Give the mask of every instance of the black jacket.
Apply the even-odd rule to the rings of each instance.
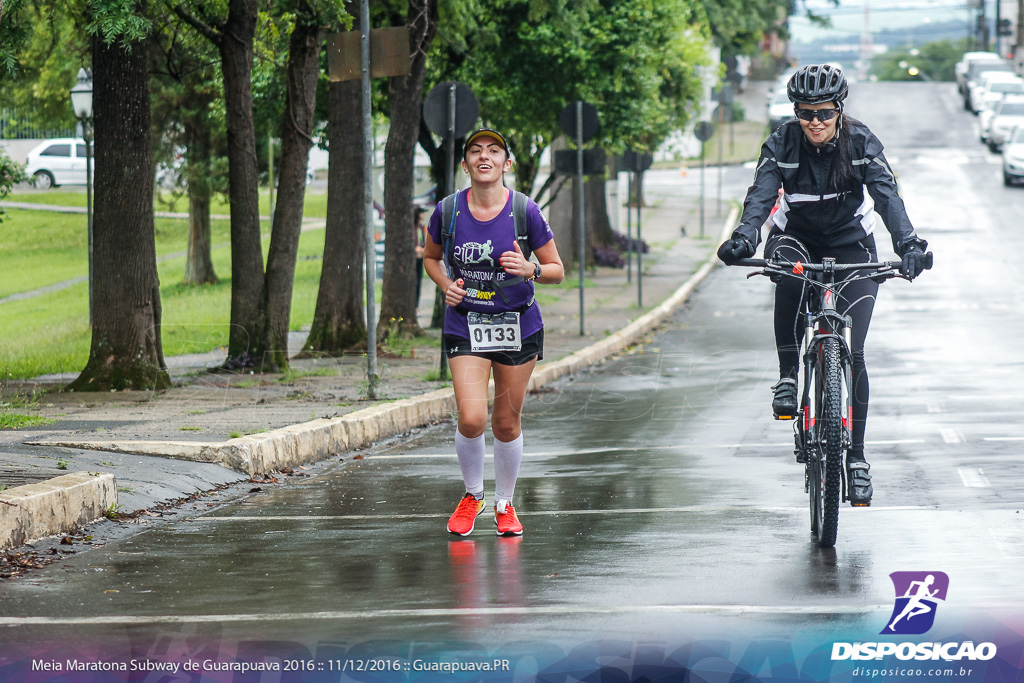
[[[741,223],[732,236],[745,238],[755,245],[760,242],[760,229],[777,199],[780,186],[785,190],[779,209],[772,217],[773,226],[803,241],[813,248],[841,247],[856,243],[872,232],[874,220],[872,210],[877,211],[891,234],[894,249],[901,257],[910,244],[926,249],[927,243],[917,237],[898,192],[896,180],[883,153],[883,146],[865,124],[846,116],[842,125],[848,126],[855,187],[839,194],[829,183],[832,164],[837,155],[835,139],[821,148],[811,146],[796,119],[785,122],[763,143],[753,183],[747,191]]]

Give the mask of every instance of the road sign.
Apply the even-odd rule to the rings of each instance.
[[[450,125],[449,117],[450,99],[453,89],[455,98],[454,138],[461,138],[473,129],[479,117],[479,104],[472,89],[467,85],[460,82],[449,81],[438,84],[430,90],[425,99],[423,107],[424,119],[430,131],[444,138],[448,137]]]
[[[653,162],[653,157],[651,154],[632,151],[625,151],[620,160],[620,170],[634,172],[642,172],[650,168]]]
[[[714,123],[707,121],[699,121],[695,126],[694,133],[698,140],[702,142],[708,141],[714,133]]]
[[[596,108],[590,103],[582,102],[582,141],[586,142],[596,134],[599,128],[599,121]],[[565,106],[559,116],[559,126],[567,136],[575,140],[580,137],[577,133],[577,101]]]
[[[372,78],[406,75],[411,69],[409,30],[407,26],[374,29],[370,31],[370,74]],[[359,79],[362,73],[361,60],[360,30],[328,33],[327,41],[329,81],[345,81]]]
[[[583,150],[583,175],[591,175],[604,174],[606,165],[606,157],[602,148]],[[555,168],[556,174],[565,175],[572,175],[577,173],[577,150],[556,150],[555,155]]]

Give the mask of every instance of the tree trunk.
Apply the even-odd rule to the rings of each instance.
[[[431,161],[431,174],[435,182],[435,197],[438,203],[445,197],[455,191],[452,185],[452,169],[448,168],[447,149],[446,141],[439,146],[435,145],[432,135],[421,117],[419,135],[419,144],[427,153]],[[445,312],[447,308],[443,293],[435,287],[435,297],[432,310],[430,328],[442,328]],[[456,141],[454,152],[456,157],[453,161],[454,166],[458,166],[461,145]]]
[[[218,279],[214,270],[211,251],[211,227],[210,222],[212,189],[211,185],[212,165],[211,160],[212,144],[207,122],[197,117],[185,124],[190,128],[186,174],[189,205],[189,229],[187,255],[184,282],[197,285],[217,283]]]
[[[200,285],[218,283],[218,279],[213,266],[211,251],[211,226],[210,221],[212,192],[207,184],[190,182],[188,188],[189,212],[189,230],[187,255],[184,282],[188,284]]]
[[[569,268],[572,264],[577,263],[576,252],[577,241],[576,236],[577,232],[573,209],[575,201],[574,181],[570,180],[563,185],[560,190],[552,198],[546,209],[546,214],[553,232],[560,255],[566,267],[566,274],[570,276],[573,271]],[[551,156],[552,160],[558,150],[569,149],[565,139],[561,136],[554,140],[551,146]]]
[[[361,83],[357,80],[342,82],[332,82],[329,86],[329,118],[328,122],[329,154],[327,208],[325,244],[320,284],[314,317],[303,355],[322,354],[336,356],[356,346],[366,347],[367,333],[364,304],[365,220],[363,150],[361,119]]]
[[[256,0],[230,0],[228,17],[219,42],[224,82],[228,146],[232,273],[230,327],[226,368],[261,366],[271,359],[265,358],[267,348],[266,319],[261,305],[265,278],[260,236],[257,158],[252,93],[253,43],[258,12]],[[271,361],[266,369],[273,369]]]
[[[288,368],[288,340],[292,294],[303,211],[307,165],[313,130],[317,80],[326,27],[309,25],[304,16],[310,9],[306,7],[298,12],[289,45],[286,104],[281,125],[282,152],[279,184],[267,265],[264,299],[269,332],[268,349],[273,364],[281,368]]]
[[[423,334],[417,320],[415,251],[416,239],[412,200],[415,145],[418,139],[426,68],[426,54],[437,28],[436,0],[408,0],[412,62],[409,75],[389,78],[390,127],[385,154],[385,186],[384,190],[386,230],[385,256],[380,316],[377,331],[378,341],[384,343],[392,333],[410,336]]]
[[[160,303],[155,248],[153,196],[153,160],[150,129],[150,107],[145,42],[140,40],[126,46],[118,40],[108,45],[99,34],[92,39],[95,142],[95,194],[93,240],[93,327],[89,361],[78,378],[68,388],[74,391],[101,391],[131,389],[163,389],[171,384],[163,359],[160,332]]]
[[[584,187],[584,200],[586,208],[585,218],[588,248],[591,252],[588,256],[588,264],[592,261],[592,249],[596,246],[617,246],[618,242],[608,214],[607,195],[607,181],[603,175],[586,176]]]

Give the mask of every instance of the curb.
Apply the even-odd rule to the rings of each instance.
[[[32,441],[27,444],[160,456],[219,465],[253,476],[322,459],[339,453],[364,447],[383,439],[448,416],[456,411],[454,391],[447,387],[418,397],[378,405],[335,418],[321,419],[221,442],[202,442],[63,440]],[[0,494],[0,548],[23,543],[28,540],[62,532],[98,519],[117,500],[113,475],[78,473],[55,478],[46,482],[13,488]],[[689,298],[697,287],[718,264],[715,245],[706,262],[664,302],[611,335],[558,361],[537,366],[528,389],[535,390],[559,378],[594,366],[631,345],[670,316],[675,309]],[[730,235],[739,211],[735,206],[727,216],[719,242]],[[17,507],[20,518],[7,507]]]
[[[24,544],[38,538],[71,531],[101,518],[118,502],[114,475],[107,473],[100,474],[79,472],[61,476],[42,482],[20,486],[0,492],[0,549]]]

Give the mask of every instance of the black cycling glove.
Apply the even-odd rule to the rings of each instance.
[[[749,258],[753,256],[755,252],[755,247],[750,241],[744,238],[738,238],[734,237],[722,244],[718,250],[717,254],[721,261],[728,265],[733,265],[742,259]]]
[[[916,244],[912,244],[907,247],[902,256],[902,262],[900,268],[900,274],[912,280],[921,274],[925,268],[925,260],[926,256],[923,248]]]

